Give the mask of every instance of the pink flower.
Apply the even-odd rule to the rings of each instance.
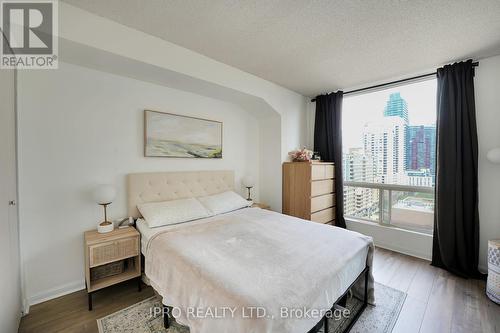
[[[292,159],[294,161],[310,161],[313,155],[313,151],[309,150],[304,147],[304,148],[296,150],[294,150],[288,153],[288,154]]]

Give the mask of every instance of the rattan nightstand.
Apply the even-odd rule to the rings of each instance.
[[[269,210],[271,209],[269,205],[262,203],[253,203],[251,207],[257,207],[263,209]]]
[[[94,230],[85,232],[84,237],[85,265],[85,277],[88,296],[88,307],[90,312],[92,309],[92,293],[101,289],[113,285],[132,279],[137,278],[139,291],[141,291],[141,269],[140,246],[140,234],[134,227],[127,227],[120,229],[116,229],[108,233],[101,234]]]

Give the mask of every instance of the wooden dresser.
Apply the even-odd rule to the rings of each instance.
[[[320,223],[335,224],[334,164],[325,162],[285,162],[283,165],[283,178],[282,209],[284,214],[290,215]]]

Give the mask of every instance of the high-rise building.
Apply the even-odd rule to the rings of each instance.
[[[386,104],[384,111],[384,117],[399,117],[405,121],[405,125],[409,123],[408,111],[408,106],[406,101],[401,97],[399,92],[390,94],[389,99]]]
[[[363,148],[350,148],[348,153],[345,154],[343,159],[344,165],[343,169],[345,174],[344,178],[346,181],[367,182],[374,182],[374,177],[373,162],[372,158],[364,153]]]
[[[399,116],[387,116],[380,122],[367,123],[364,128],[363,133],[364,153],[373,159],[374,167],[374,176],[375,182],[388,183],[397,183],[404,175],[406,159],[406,151],[405,146],[406,142],[406,138],[405,134],[407,125],[405,119]]]
[[[434,184],[434,179],[429,169],[421,169],[419,170],[410,170],[405,172],[405,179],[404,183],[411,186],[417,186],[432,187]]]
[[[426,169],[430,170],[430,174],[434,180],[435,170],[436,142],[436,126],[425,126],[410,126],[408,127],[406,143],[406,170],[417,170]]]
[[[377,203],[378,199],[376,195],[376,191],[368,188],[344,186],[344,200],[345,204],[344,209],[346,216],[370,217],[375,212],[378,207]],[[373,183],[374,179],[374,170],[373,161],[371,157],[365,154],[362,148],[351,148],[348,153],[344,154],[343,161],[344,178],[346,181],[363,182]]]

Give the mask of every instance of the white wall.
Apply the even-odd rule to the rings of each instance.
[[[479,202],[480,224],[480,254],[479,267],[484,273],[487,268],[487,243],[489,239],[500,239],[500,165],[491,163],[486,159],[486,155],[489,150],[496,147],[500,147],[500,56],[480,60],[479,67],[476,68],[475,83],[476,110],[479,147]]]
[[[17,206],[8,205],[11,200],[17,201],[16,153],[16,125],[15,102],[15,75],[14,70],[1,69],[0,74],[0,183],[0,294],[2,299],[0,303],[0,332],[17,332],[21,311],[21,289],[19,243],[19,232],[17,214]]]
[[[425,234],[392,227],[383,226],[369,222],[346,219],[346,223],[347,229],[359,232],[366,235],[373,237],[375,246],[391,250],[409,255],[428,260],[431,260],[432,252],[432,236]]]
[[[303,96],[280,86],[238,69],[214,60],[205,56],[177,45],[123,25],[62,2],[59,2],[59,27],[60,45],[68,41],[91,48],[107,52],[178,73],[219,86],[224,87],[262,99],[272,107],[281,117],[281,159],[286,160],[287,152],[304,144],[306,139],[305,112],[307,98]],[[62,57],[66,56],[61,52]]]
[[[125,26],[62,2],[59,3],[59,35],[60,59],[67,62],[135,78],[149,82],[157,82],[178,89],[194,92],[202,95],[235,102],[250,112],[259,113],[268,113],[268,119],[261,119],[263,127],[266,131],[272,122],[272,129],[270,133],[261,132],[263,139],[269,140],[263,147],[270,155],[262,162],[260,182],[264,197],[274,210],[281,211],[281,162],[286,160],[288,151],[304,145],[306,140],[306,97],[250,74],[164,40]]]
[[[108,211],[113,219],[126,216],[124,176],[132,172],[225,169],[235,170],[238,189],[244,193],[239,181],[246,173],[252,173],[258,180],[261,160],[259,136],[260,130],[259,121],[253,116],[235,105],[201,96],[61,62],[59,70],[43,71],[21,71],[18,82],[20,202],[21,200],[22,248],[26,280],[26,294],[30,304],[84,287],[83,258],[83,231],[95,228],[102,217],[102,209],[93,202],[89,195],[95,185],[101,183],[114,183],[118,188],[118,197]],[[223,159],[176,159],[143,157],[143,112],[144,108],[161,111],[165,111],[223,121]],[[253,196],[259,198],[258,185]]]

